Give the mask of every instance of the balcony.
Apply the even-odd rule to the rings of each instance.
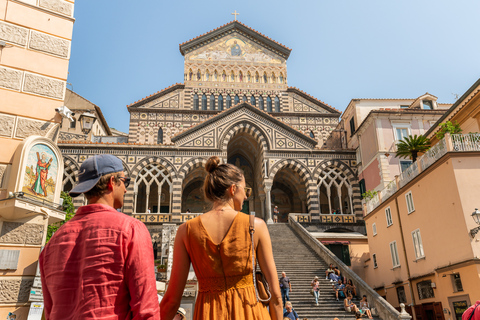
[[[414,163],[401,174],[397,179],[390,182],[385,188],[380,191],[371,199],[366,202],[366,213],[367,215],[399,190],[441,158],[448,152],[480,152],[480,133],[458,134],[453,134],[451,135],[447,133],[444,138],[431,148]]]

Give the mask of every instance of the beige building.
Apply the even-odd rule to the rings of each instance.
[[[40,251],[45,242],[47,224],[64,219],[64,215],[59,204],[63,170],[63,158],[55,143],[59,133],[59,123],[63,117],[55,110],[64,106],[65,91],[72,35],[74,0],[45,1],[39,0],[0,0],[0,147],[0,229],[0,319],[6,319],[9,312],[14,313],[18,319],[26,319],[30,311],[34,312],[42,309],[42,298],[37,268],[37,262]]]
[[[424,134],[434,143],[432,148],[419,158],[384,189],[380,191],[378,197],[368,202],[365,220],[371,257],[365,262],[366,278],[368,283],[394,306],[398,306],[402,302],[414,307],[411,311],[417,319],[460,319],[463,310],[480,298],[480,237],[478,225],[471,216],[480,206],[478,194],[480,187],[480,79]],[[463,130],[461,134],[447,134],[441,139],[435,136],[439,131],[439,124],[447,121],[458,122]]]

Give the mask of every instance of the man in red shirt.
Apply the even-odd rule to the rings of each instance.
[[[72,197],[84,194],[88,201],[88,205],[80,207],[73,218],[62,226],[53,236],[42,252],[39,259],[44,300],[46,320],[69,319],[100,319],[105,320],[116,319],[160,319],[154,271],[153,249],[149,232],[143,223],[116,210],[123,206],[123,198],[130,181],[124,174],[122,161],[113,155],[97,155],[86,160],[80,167],[77,186],[69,192]]]

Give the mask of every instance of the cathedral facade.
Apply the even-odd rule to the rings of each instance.
[[[65,162],[64,185],[66,192],[75,184],[79,166],[91,155],[107,153],[117,156],[123,161],[126,174],[133,179],[127,191],[123,211],[150,225],[183,222],[208,209],[203,197],[204,165],[209,157],[214,155],[243,169],[247,185],[253,189],[253,195],[245,202],[243,212],[255,212],[257,216],[270,221],[274,205],[280,209],[280,221],[286,221],[289,214],[295,213],[301,221],[351,223],[362,219],[361,197],[356,172],[355,151],[340,147],[344,143],[327,143],[327,139],[341,140],[341,135],[334,135],[341,113],[332,107],[296,88],[288,86],[287,60],[292,50],[237,21],[231,22],[179,45],[180,52],[184,57],[184,83],[171,86],[129,105],[130,120],[128,143],[115,143],[58,141]],[[75,205],[81,205],[83,200],[78,198]]]

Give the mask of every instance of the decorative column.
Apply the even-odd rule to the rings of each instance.
[[[266,197],[266,220],[267,224],[273,224],[272,216],[271,211],[271,191],[272,185],[268,185],[268,183],[265,187]]]
[[[259,195],[259,197],[261,204],[261,218],[265,220],[265,195]]]
[[[182,179],[180,178],[173,178],[172,180],[171,193],[171,204],[170,211],[172,215],[172,222],[180,222],[181,220],[181,215],[180,217],[181,212],[182,196]]]

